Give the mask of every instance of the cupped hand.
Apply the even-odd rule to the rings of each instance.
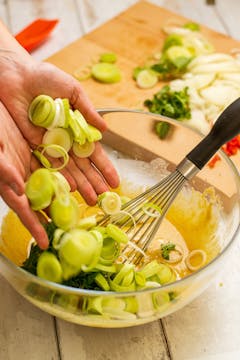
[[[88,122],[102,131],[106,130],[106,126],[105,122],[102,118],[94,109],[77,80],[63,71],[53,65],[46,63],[38,63],[32,58],[16,56],[10,52],[0,56],[0,69],[4,67],[4,72],[1,72],[0,86],[1,86],[0,98],[6,107],[27,141],[33,149],[40,143],[45,130],[31,124],[28,118],[28,111],[29,105],[35,96],[42,94],[46,94],[54,98],[68,98],[72,107],[79,110]],[[109,189],[109,187],[116,188],[119,183],[118,175],[113,165],[106,154],[101,145],[97,143],[94,153],[88,159],[82,159],[72,155],[66,168],[62,171],[70,183],[72,190],[78,189],[88,204],[93,205],[96,203],[97,195]]]
[[[46,248],[48,245],[48,237],[35,212],[31,210],[28,200],[24,192],[25,188],[25,181],[31,172],[32,166],[35,167],[34,163],[35,159],[31,156],[31,151],[28,144],[3,104],[0,101],[0,117],[1,121],[0,144],[0,195],[8,206],[14,210],[22,222],[30,232],[41,248]]]

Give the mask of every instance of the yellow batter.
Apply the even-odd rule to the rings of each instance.
[[[151,245],[148,251],[149,259],[157,259],[162,262],[165,260],[161,257],[161,244],[172,243],[176,244],[176,249],[180,248],[183,254],[181,261],[169,264],[172,269],[174,269],[178,277],[182,278],[191,272],[187,267],[184,260],[190,251],[196,249],[200,249],[205,251],[207,255],[206,263],[213,259],[220,251],[220,243],[218,231],[218,224],[220,220],[220,209],[217,203],[214,193],[208,190],[203,194],[197,191],[189,189],[180,193],[171,207],[158,232],[155,240]],[[21,265],[26,258],[28,253],[29,241],[31,240],[31,236],[21,223],[15,213],[9,211],[2,224],[0,243],[0,251],[7,257],[17,265]],[[75,196],[79,202],[80,212],[80,217],[87,217],[100,211],[97,207],[90,207],[85,204],[81,196],[76,191]],[[117,192],[121,194],[123,193],[120,187]],[[212,196],[212,199],[208,199]],[[136,196],[136,194],[131,195]]]

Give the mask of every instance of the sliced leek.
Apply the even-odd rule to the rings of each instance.
[[[45,169],[37,169],[29,178],[26,184],[25,192],[30,202],[30,204],[33,210],[40,210],[44,209],[50,205],[54,194],[54,186],[51,174],[49,170]]]
[[[113,192],[107,191],[98,196],[98,204],[103,211],[107,214],[109,215],[113,215],[119,213],[121,209],[122,204],[120,196],[117,193]]]
[[[81,158],[86,158],[91,156],[95,149],[95,144],[94,142],[90,142],[86,141],[83,145],[78,144],[80,143],[74,142],[72,147],[73,153],[77,156]]]
[[[44,145],[52,145],[50,144],[58,145],[65,149],[67,153],[69,151],[72,145],[72,139],[69,132],[65,129],[61,128],[53,128],[55,129],[47,130],[45,133],[43,137],[42,142]],[[46,153],[50,156],[56,158],[63,156],[60,153],[54,149],[50,147],[46,149]]]
[[[45,251],[40,256],[38,260],[37,267],[37,275],[42,278],[46,280],[54,282],[59,283],[62,281],[62,269],[60,263],[55,255],[52,253]]]

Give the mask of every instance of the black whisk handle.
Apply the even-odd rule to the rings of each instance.
[[[240,98],[238,98],[224,110],[215,123],[208,135],[189,153],[186,157],[196,166],[200,169],[204,166],[223,144],[224,144],[240,133]]]

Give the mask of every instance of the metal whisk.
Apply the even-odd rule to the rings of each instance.
[[[215,123],[210,132],[180,163],[173,172],[158,183],[127,203],[122,208],[123,214],[111,220],[112,223],[116,223],[118,227],[123,228],[128,235],[131,243],[133,247],[126,246],[122,251],[123,263],[125,261],[137,264],[141,261],[143,255],[156,233],[167,211],[186,181],[194,177],[203,167],[223,144],[230,140],[240,132],[240,97],[224,110]],[[110,220],[110,216],[106,216],[98,223],[105,226]]]

